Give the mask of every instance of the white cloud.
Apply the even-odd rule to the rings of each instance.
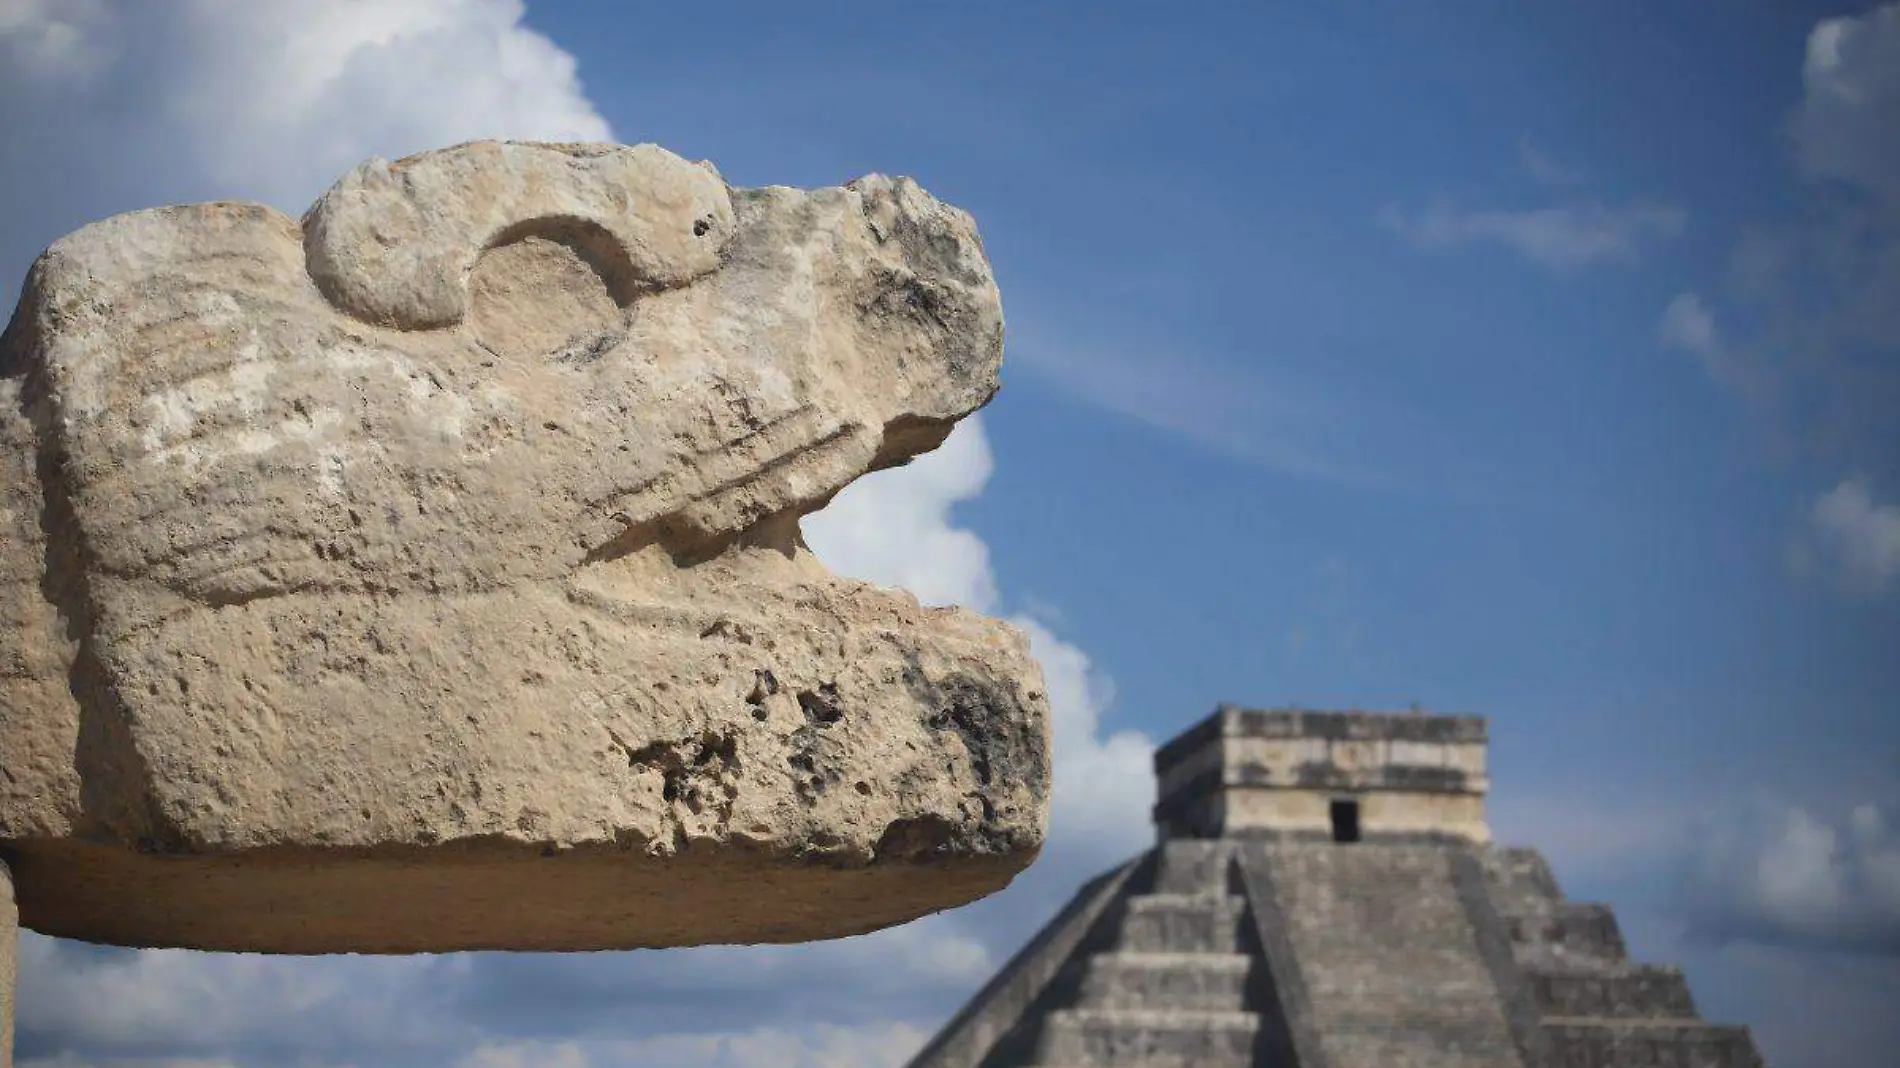
[[[1548,186],[1570,186],[1584,183],[1584,176],[1581,172],[1559,164],[1532,143],[1529,138],[1521,138],[1518,145],[1519,162],[1524,171],[1540,184]]]
[[[672,1068],[677,1065],[697,1065],[706,1068],[753,1068],[762,1064],[792,1068],[895,1068],[920,1048],[927,1034],[907,1024],[878,1024],[859,1027],[819,1025],[803,1029],[766,1029],[722,1035],[663,1035],[633,1040],[596,1042],[540,1041],[486,1043],[455,1063],[454,1068]]]
[[[1805,538],[1797,545],[1798,560],[1821,565],[1848,592],[1872,595],[1884,592],[1900,573],[1900,505],[1876,502],[1865,479],[1850,477],[1817,499],[1810,510]]]
[[[1700,297],[1692,292],[1676,295],[1667,307],[1659,327],[1659,334],[1665,343],[1703,357],[1721,349],[1713,316]]]
[[[1730,344],[1724,336],[1708,303],[1697,293],[1685,292],[1675,296],[1665,308],[1657,327],[1658,338],[1665,346],[1690,354],[1708,378],[1759,410],[1770,411],[1777,402],[1777,381],[1771,369],[1763,365],[1756,350]]]
[[[1805,96],[1794,127],[1803,167],[1812,176],[1851,183],[1890,197],[1900,198],[1900,4],[1886,4],[1857,17],[1823,19],[1810,33],[1803,72]]]
[[[1422,435],[1435,431],[1408,407],[1369,396],[1339,397],[1297,374],[1281,361],[1270,367],[1214,360],[1163,342],[1141,347],[1125,338],[1111,340],[1038,337],[1026,326],[1012,334],[1015,357],[1079,398],[1122,417],[1173,434],[1216,453],[1278,474],[1347,486],[1388,491],[1409,491],[1417,483],[1378,472],[1368,456],[1362,431],[1364,424],[1405,425]]]
[[[345,170],[371,156],[398,157],[418,150],[485,137],[562,140],[611,140],[611,128],[580,90],[573,58],[524,24],[521,0],[190,0],[154,4],[125,0],[0,0],[0,156],[8,160],[3,189],[10,203],[32,208],[0,213],[0,283],[9,293],[33,255],[58,236],[99,216],[161,203],[228,198],[260,201],[298,215]]]
[[[342,956],[315,958],[161,950],[105,950],[23,932],[20,938],[19,1022],[23,1049],[100,1056],[103,1063],[138,1052],[154,1059],[125,1062],[151,1066],[184,1056],[215,1059],[223,1054],[271,1052],[287,1061],[299,1052],[320,1053],[338,1043],[337,1024],[347,1021],[349,1042],[368,1048],[410,1048],[453,1040],[457,1024],[438,1013],[431,991],[451,986],[466,975],[471,959],[465,956],[366,957]]]
[[[179,1058],[85,1059],[69,1055],[64,1055],[52,1058],[31,1057],[17,1061],[18,1068],[244,1068],[236,1061],[227,1059]],[[297,1068],[330,1068],[330,1066],[306,1061],[297,1063]]]
[[[1679,235],[1685,226],[1683,210],[1669,205],[1644,204],[1616,207],[1587,203],[1520,210],[1463,209],[1442,198],[1413,216],[1389,205],[1381,214],[1382,222],[1416,246],[1426,250],[1441,250],[1472,244],[1498,244],[1541,266],[1556,271],[1570,271],[1598,264],[1637,261],[1646,246]]]
[[[1806,179],[1798,212],[1746,228],[1730,256],[1729,331],[1707,352],[1719,357],[1718,381],[1740,393],[1774,437],[1836,465],[1883,467],[1900,449],[1900,423],[1892,415],[1900,400],[1900,303],[1892,298],[1900,288],[1900,4],[1889,3],[1857,16],[1821,20],[1808,34],[1802,96],[1787,125],[1798,175]]]
[[[82,82],[96,75],[108,57],[97,41],[98,28],[106,19],[104,4],[93,0],[0,0],[0,51],[10,67],[39,82]]]
[[[953,526],[948,515],[955,505],[978,496],[995,468],[989,445],[977,417],[958,425],[944,445],[898,469],[869,476],[847,487],[821,512],[804,520],[803,531],[816,553],[844,573],[865,580],[909,590],[927,605],[963,605],[981,613],[993,610],[999,599],[985,544],[974,532]]]
[[[1776,945],[1811,945],[1890,955],[1900,954],[1900,840],[1890,829],[1891,817],[1876,804],[1860,804],[1838,819],[1828,819],[1803,807],[1762,802],[1754,811],[1737,814],[1697,835],[1686,869],[1684,911],[1691,931],[1704,938]]]
[[[1059,638],[1035,618],[1019,617],[1011,620],[1030,635],[1033,653],[1043,667],[1052,710],[1056,770],[1050,836],[1062,839],[1065,848],[1086,852],[1102,864],[1142,849],[1148,844],[1155,785],[1152,769],[1154,742],[1138,732],[1121,731],[1102,737],[1100,719],[1112,700],[1113,688],[1095,669],[1086,653]]]
[[[575,1042],[485,1042],[455,1063],[455,1068],[592,1068],[597,1062]]]

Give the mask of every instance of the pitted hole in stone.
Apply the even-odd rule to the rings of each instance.
[[[623,310],[644,288],[620,242],[598,225],[582,219],[559,217],[534,220],[505,229],[478,258],[468,280],[469,308],[468,323],[478,342],[498,356],[532,362],[571,354],[577,361],[600,357],[616,340],[623,326]]]
[[[800,691],[797,696],[797,702],[811,724],[821,727],[830,726],[843,718],[844,713],[840,703],[839,693],[835,683],[823,683],[814,690]]]

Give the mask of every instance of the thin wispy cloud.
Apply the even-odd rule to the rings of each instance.
[[[1215,455],[1278,476],[1356,491],[1489,508],[1507,507],[1563,516],[1594,511],[1599,505],[1547,485],[1501,483],[1474,441],[1398,394],[1322,383],[1290,361],[1212,357],[1184,347],[1131,351],[1127,346],[1081,338],[1055,344],[1034,328],[1013,328],[1009,360],[1081,401],[1172,436]],[[1400,450],[1390,447],[1394,435],[1405,444]],[[1369,436],[1365,428],[1377,426],[1383,433]]]
[[[1354,420],[1371,417],[1365,403],[1348,403],[1283,371],[1218,363],[1180,351],[1128,356],[1108,346],[1075,347],[1042,343],[1030,337],[1013,343],[1011,355],[1023,365],[1051,378],[1080,399],[1140,423],[1181,436],[1210,451],[1274,473],[1361,489],[1394,490],[1402,488],[1394,479],[1353,454]]]
[[[1421,250],[1438,252],[1476,245],[1500,246],[1543,268],[1559,272],[1570,272],[1595,265],[1636,263],[1649,248],[1681,235],[1687,219],[1682,209],[1667,204],[1640,204],[1618,207],[1587,203],[1513,210],[1461,207],[1444,197],[1412,214],[1390,204],[1380,212],[1380,222]]]
[[[1776,384],[1767,368],[1763,367],[1752,351],[1735,346],[1726,338],[1708,302],[1697,292],[1678,293],[1666,306],[1657,325],[1657,338],[1665,347],[1691,356],[1709,380],[1716,383],[1756,406],[1769,406],[1775,401]]]
[[[1518,142],[1518,157],[1521,168],[1539,184],[1552,187],[1568,187],[1582,184],[1588,179],[1583,172],[1560,164],[1534,144],[1527,136]]]

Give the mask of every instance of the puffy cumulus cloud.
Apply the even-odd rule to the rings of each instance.
[[[227,1059],[171,1058],[103,1059],[84,1059],[71,1055],[63,1055],[52,1059],[30,1057],[17,1061],[18,1068],[243,1068],[238,1062]],[[330,1068],[316,1061],[287,1062],[300,1068]]]
[[[1900,3],[1889,3],[1860,15],[1822,20],[1809,34],[1803,71],[1805,95],[1793,125],[1803,167],[1810,175],[1849,183],[1900,200]]]
[[[982,613],[993,610],[999,598],[985,543],[973,532],[956,526],[949,517],[956,504],[976,498],[994,471],[994,458],[978,418],[960,423],[942,446],[901,468],[871,475],[845,488],[822,511],[804,520],[803,531],[814,551],[839,571],[863,580],[906,589],[927,605],[960,605]]]
[[[19,1052],[25,1063],[149,1066],[201,1062],[243,1064],[322,1064],[366,1050],[414,1052],[478,1037],[449,1011],[453,1005],[444,998],[468,978],[470,959],[456,956],[381,958],[346,956],[312,958],[158,950],[119,950],[52,939],[26,932],[20,936]]]
[[[105,949],[23,934],[19,1022],[21,1062],[36,1068],[378,1064],[422,1068],[496,1068],[507,1065],[784,1065],[842,1068],[899,1063],[1082,879],[1140,847],[1146,834],[1151,744],[1137,733],[1102,734],[1111,688],[1085,655],[1039,616],[1020,620],[1046,670],[1057,742],[1057,791],[1049,850],[1009,891],[973,906],[859,938],[803,946],[729,947],[618,954],[299,958]],[[239,196],[298,212],[344,169],[360,161],[478,137],[593,139],[610,137],[609,126],[583,95],[572,58],[525,24],[518,0],[180,0],[176,3],[0,0],[0,273],[10,291],[39,247],[91,219],[152,204]],[[850,488],[809,524],[810,541],[836,570],[909,589],[925,601],[998,612],[1004,604],[981,537],[953,522],[953,507],[981,493],[994,465],[981,425],[971,420],[938,451]]]
[[[107,56],[98,38],[99,28],[108,21],[104,3],[93,0],[0,0],[0,54],[23,80],[42,85],[87,80],[96,75]]]
[[[1846,592],[1872,596],[1887,592],[1900,574],[1900,505],[1876,502],[1864,478],[1849,478],[1819,497],[1810,509],[1807,526],[1794,548],[1796,565],[1821,571]]]
[[[11,293],[35,251],[96,216],[162,203],[227,198],[261,201],[297,214],[346,169],[374,155],[390,157],[475,138],[609,140],[611,129],[582,93],[574,58],[525,25],[522,0],[182,0],[161,4],[122,0],[0,0],[0,195],[34,210],[0,212],[0,283]]]
[[[603,1042],[517,1042],[485,1044],[454,1064],[454,1068],[668,1068],[681,1064],[702,1065],[708,1068],[746,1068],[766,1064],[788,1068],[894,1068],[920,1048],[926,1036],[922,1031],[905,1024],[882,1024],[856,1028],[821,1025],[798,1029],[767,1029],[724,1035],[664,1035],[629,1041]]]
[[[1498,244],[1542,267],[1557,271],[1571,271],[1600,264],[1637,262],[1646,246],[1680,235],[1686,222],[1682,209],[1663,204],[1641,204],[1613,207],[1592,202],[1521,210],[1463,209],[1442,198],[1415,214],[1407,214],[1395,206],[1386,207],[1380,221],[1417,247],[1427,250],[1440,250],[1475,244]]]
[[[1683,880],[1683,910],[1690,935],[1703,940],[1848,950],[1890,956],[1900,955],[1900,838],[1892,810],[1872,803],[1858,805],[1839,819],[1829,819],[1804,807],[1765,803],[1706,829],[1694,841]]]
[[[1051,705],[1056,765],[1051,834],[1061,847],[1090,853],[1092,862],[1104,863],[1145,846],[1154,799],[1153,742],[1142,733],[1124,730],[1103,736],[1100,722],[1113,696],[1113,686],[1095,670],[1086,652],[1059,638],[1035,617],[1020,616],[1011,620],[1030,636],[1032,652],[1042,667]]]
[[[1808,33],[1801,97],[1790,115],[1793,176],[1802,180],[1797,206],[1788,216],[1745,227],[1729,258],[1726,286],[1719,299],[1680,294],[1662,314],[1661,340],[1694,355],[1711,380],[1738,398],[1758,420],[1772,449],[1835,469],[1869,471],[1881,479],[1900,477],[1900,419],[1900,302],[1893,298],[1900,290],[1900,4],[1888,3],[1856,16],[1820,20]],[[1834,575],[1843,590],[1862,592],[1887,585],[1893,573],[1893,512],[1873,499],[1864,479],[1847,479],[1824,494],[1801,520],[1790,557],[1801,570]]]

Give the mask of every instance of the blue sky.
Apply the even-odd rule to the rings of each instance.
[[[1245,4],[671,5],[415,0],[368,8],[197,0],[168,7],[0,2],[0,281],[11,294],[37,248],[90,219],[155,203],[237,195],[297,211],[351,164],[478,136],[603,136],[713,160],[734,184],[831,185],[870,171],[908,174],[978,218],[1009,319],[1004,393],[938,457],[867,480],[811,525],[813,546],[839,569],[1032,622],[1060,702],[1058,816],[1049,858],[998,899],[894,933],[807,950],[648,955],[665,963],[473,958],[431,1011],[483,1021],[484,989],[525,1011],[469,1030],[379,1032],[419,1065],[744,1063],[742,1003],[834,1064],[882,1064],[933,1027],[1088,873],[1142,847],[1146,750],[1225,701],[1447,710],[1492,717],[1495,824],[1504,838],[1545,847],[1572,895],[1616,903],[1640,957],[1684,962],[1707,1015],[1753,1024],[1773,1065],[1874,1065],[1900,1038],[1900,488],[1900,4]],[[187,1005],[106,1021],[63,1003],[189,965],[38,940],[30,945],[21,1024],[29,1064],[253,1063],[255,1034],[193,1027]],[[333,964],[400,1004],[411,962]],[[192,955],[205,999],[272,988]],[[895,985],[862,962],[891,951],[935,962]],[[613,1035],[558,1011],[556,1000],[640,1023]],[[333,992],[329,1011],[360,1029],[368,1001]],[[301,991],[329,962],[271,980]],[[533,999],[556,976],[586,993]]]

